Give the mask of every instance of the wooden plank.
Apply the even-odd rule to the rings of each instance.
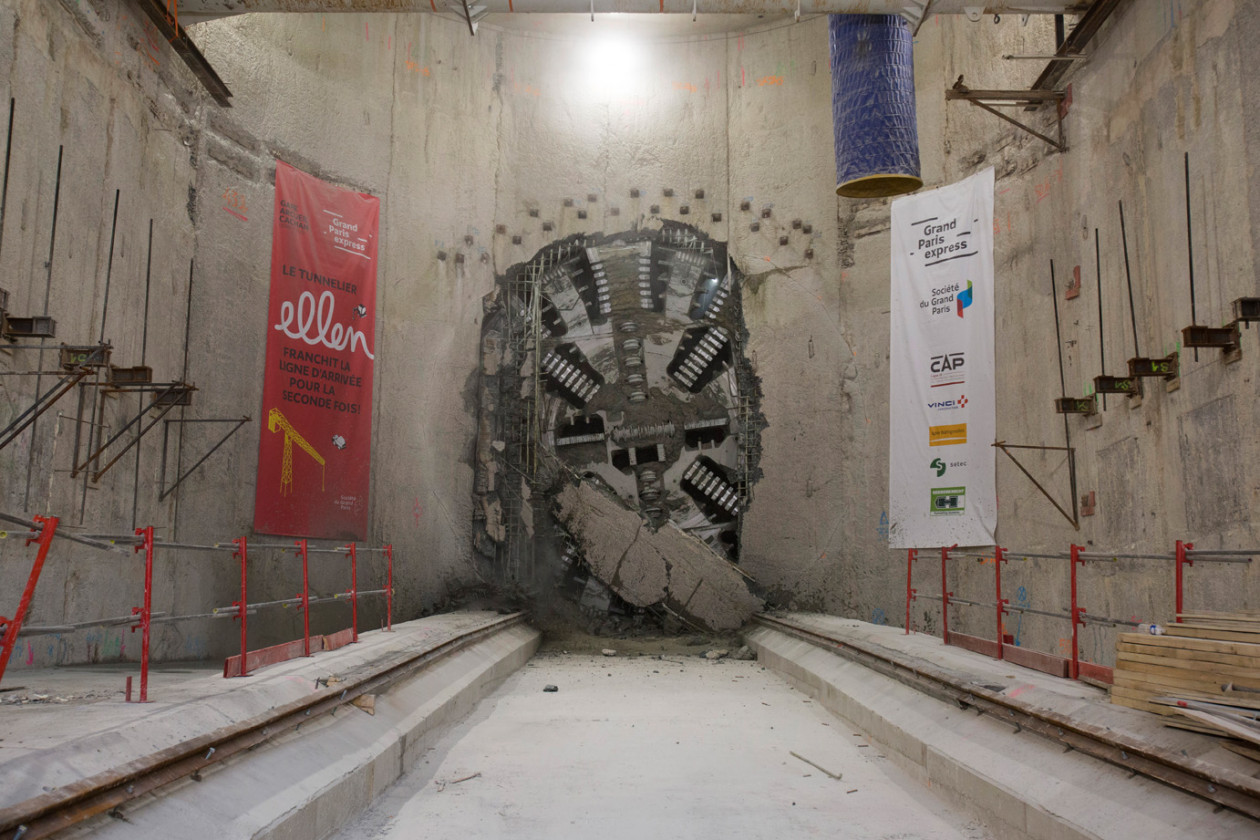
[[[1188,638],[1205,639],[1215,641],[1221,641],[1247,643],[1254,643],[1260,638],[1260,634],[1250,633],[1232,632],[1224,630],[1204,630],[1189,628],[1174,630],[1177,625],[1168,625],[1167,635],[1182,638]]]
[[[1260,626],[1247,622],[1234,623],[1230,622],[1214,622],[1198,621],[1196,622],[1184,622],[1176,624],[1170,626],[1179,630],[1200,631],[1206,631],[1209,636],[1216,631],[1226,631],[1253,634],[1260,634]]]
[[[1260,613],[1245,612],[1233,613],[1217,613],[1209,612],[1207,613],[1178,613],[1177,616],[1183,620],[1224,621],[1249,621],[1260,623]]]
[[[305,647],[302,639],[292,641],[248,652],[246,672],[250,672],[263,667],[303,656]],[[242,658],[239,654],[226,659],[224,665],[224,677],[236,677],[242,674],[241,662]],[[313,654],[322,650],[323,636],[312,636],[310,640],[310,649]]]
[[[1252,668],[1260,673],[1260,657],[1243,656],[1224,653],[1217,653],[1149,645],[1117,643],[1117,655],[1126,654],[1136,654],[1170,659],[1217,663],[1227,665]]]
[[[1129,674],[1149,674],[1154,676],[1208,683],[1217,691],[1223,690],[1221,686],[1232,681],[1236,686],[1260,689],[1260,673],[1243,669],[1234,669],[1241,671],[1241,675],[1232,673],[1223,676],[1216,668],[1223,668],[1228,666],[1214,666],[1210,664],[1196,667],[1194,663],[1183,660],[1167,660],[1160,664],[1152,664],[1124,659],[1117,659],[1117,671]],[[1126,654],[1130,658],[1136,655]]]
[[[1036,670],[1063,678],[1068,678],[1070,661],[1064,658],[1031,650],[1026,648],[1003,644],[1003,657],[1011,663]]]
[[[1231,741],[1221,742],[1221,746],[1230,751],[1255,761],[1260,762],[1260,750],[1245,744],[1242,744]]]
[[[1118,642],[1214,652],[1250,656],[1260,656],[1260,644],[1195,638],[1190,637],[1153,636],[1146,634],[1126,634],[1118,634]]]
[[[1186,708],[1174,707],[1179,714],[1190,718],[1200,723],[1217,727],[1235,737],[1260,747],[1260,732],[1245,725],[1237,724],[1206,712],[1200,712]]]
[[[1083,679],[1088,679],[1108,685],[1114,683],[1114,672],[1112,668],[1083,661],[1079,661],[1079,676]]]
[[[347,645],[353,643],[353,630],[350,628],[346,628],[333,634],[323,636],[323,650],[331,651]]]
[[[1110,690],[1111,702],[1116,705],[1121,705],[1165,716],[1171,716],[1175,714],[1170,707],[1160,706],[1149,702],[1149,697],[1155,696],[1148,692],[1131,689],[1123,686],[1113,685]]]
[[[997,642],[979,637],[951,631],[949,635],[951,645],[956,646],[991,657],[996,658],[998,651]]]
[[[1174,715],[1175,716],[1164,723],[1166,727],[1184,730],[1197,733],[1202,734],[1225,738],[1231,737],[1218,728],[1200,725]],[[1231,742],[1222,742],[1223,745]]]
[[[1155,656],[1125,651],[1117,651],[1117,669],[1127,669],[1129,664],[1154,666],[1241,678],[1240,684],[1260,680],[1260,668],[1248,665],[1237,665],[1186,658]],[[1222,684],[1231,680],[1222,678]]]
[[[1209,694],[1217,698],[1222,696],[1218,685],[1209,681],[1192,680],[1135,672],[1117,671],[1114,678],[1116,685],[1144,688],[1156,691],[1161,695],[1176,694],[1186,690]]]

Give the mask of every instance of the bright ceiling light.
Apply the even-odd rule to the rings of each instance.
[[[642,55],[640,47],[624,36],[601,36],[592,39],[587,43],[585,60],[587,84],[591,92],[599,97],[615,98],[627,96],[636,88],[642,73]]]

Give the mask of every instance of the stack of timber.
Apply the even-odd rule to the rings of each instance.
[[[1165,626],[1163,635],[1132,633],[1119,635],[1111,702],[1171,717],[1168,726],[1238,739],[1246,744],[1230,746],[1235,751],[1260,760],[1260,613],[1198,613],[1178,615],[1182,622]]]

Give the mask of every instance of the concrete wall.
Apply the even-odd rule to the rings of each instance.
[[[275,157],[383,199],[371,542],[398,548],[401,614],[413,615],[478,579],[470,543],[474,384],[481,301],[496,273],[565,234],[649,225],[652,203],[668,218],[699,188],[688,220],[729,243],[743,272],[751,354],[764,389],[763,475],[744,527],[743,563],[776,602],[896,623],[904,613],[904,555],[886,549],[888,204],[835,198],[825,18],[731,34],[650,38],[608,87],[592,84],[615,51],[594,54],[586,31],[486,26],[470,40],[459,23],[428,16],[246,16],[196,26],[193,35],[236,96],[229,111],[210,104],[169,49],[121,4],[7,0],[0,10],[0,93],[18,100],[0,272],[17,314],[42,313],[56,146],[66,146],[50,305],[60,340],[89,343],[100,335],[114,190],[121,196],[106,332],[119,364],[139,364],[149,217],[155,219],[146,359],[163,379],[182,372],[189,259],[194,259],[188,377],[200,388],[186,417],[255,417],[166,503],[157,502],[160,428],[142,443],[138,482],[130,455],[87,493],[69,474],[74,405],[70,396],[0,457],[0,510],[54,513],[85,532],[121,533],[152,521],[166,537],[202,542],[248,533],[252,514]],[[944,103],[942,90],[962,73],[972,87],[1026,87],[1042,64],[1000,60],[1003,53],[1044,53],[1054,47],[1048,20],[929,18],[916,38],[923,179],[935,187],[992,164],[997,170],[998,437],[1016,443],[1062,445],[1049,282],[1051,258],[1063,283],[1081,265],[1082,295],[1061,303],[1068,393],[1080,393],[1099,370],[1092,228],[1100,228],[1109,373],[1131,354],[1115,200],[1124,199],[1143,352],[1170,352],[1189,318],[1180,156],[1191,151],[1200,320],[1221,323],[1232,298],[1254,293],[1257,190],[1249,185],[1260,123],[1249,108],[1255,75],[1253,3],[1207,0],[1185,15],[1128,3],[1073,70],[1066,156],[965,103]],[[1185,354],[1179,390],[1150,389],[1139,407],[1111,398],[1101,424],[1070,418],[1081,492],[1097,491],[1098,511],[1076,533],[1009,463],[999,462],[1000,540],[1015,548],[1064,550],[1071,539],[1103,549],[1167,553],[1179,536],[1208,547],[1249,545],[1257,506],[1254,379],[1259,352],[1245,331],[1241,361],[1225,366],[1217,353]],[[139,599],[138,561],[59,543],[38,594],[34,622],[57,623],[126,613]],[[1123,561],[1083,572],[1090,613],[1160,620],[1171,618],[1171,563]],[[155,608],[190,614],[234,600],[235,565],[227,554],[186,552],[160,561]],[[1196,566],[1187,603],[1196,608],[1241,609],[1258,597],[1254,572]],[[1066,563],[1016,561],[1007,572],[1008,595],[1048,611],[1066,607]],[[133,636],[116,631],[40,640],[19,655],[36,663],[134,654]],[[233,644],[225,624],[204,622],[158,635],[162,657],[218,655]],[[261,554],[253,578],[259,597],[288,597],[298,588],[293,560]],[[992,565],[956,563],[950,585],[961,598],[989,599]],[[12,540],[0,542],[0,591],[14,593],[31,552]],[[1056,651],[1067,623],[1027,619],[1021,642]],[[1069,498],[1063,458],[1026,459],[1059,500]],[[32,377],[3,378],[4,419],[30,401]],[[185,465],[213,442],[215,430],[198,426],[184,437]],[[344,571],[322,558],[315,586],[323,592],[344,586]],[[258,619],[260,634],[292,636],[295,617]],[[937,606],[920,601],[914,621],[939,629]],[[1087,655],[1106,660],[1107,636],[1091,629]],[[915,585],[931,594],[940,575],[924,561]],[[0,361],[9,370],[35,369],[30,350]],[[127,418],[127,397],[105,408],[111,429]],[[318,618],[324,630],[344,625],[345,614],[330,606]],[[962,626],[987,633],[985,612]]]

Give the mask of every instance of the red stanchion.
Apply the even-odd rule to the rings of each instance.
[[[232,555],[240,560],[241,584],[241,600],[235,604],[238,609],[236,617],[240,623],[241,673],[236,676],[244,677],[249,675],[248,667],[247,628],[247,538],[243,536],[232,541],[238,547]]]
[[[351,575],[352,633],[352,643],[358,642],[357,621],[357,544],[353,542],[347,546],[351,563]]]
[[[392,608],[393,586],[393,561],[392,544],[387,544],[385,548],[388,564],[386,597],[387,605],[387,625],[386,632],[392,632]]]
[[[915,598],[916,591],[912,586],[912,571],[914,559],[917,559],[917,549],[912,548],[907,550],[907,574],[905,634],[909,635],[911,631],[911,603]]]
[[[1077,565],[1083,565],[1083,561],[1080,556],[1083,547],[1075,544],[1070,544],[1070,588],[1071,610],[1071,655],[1069,677],[1074,680],[1079,679],[1080,671],[1078,631],[1084,623],[1081,617],[1085,610],[1078,605],[1077,574]]]
[[[311,657],[310,646],[309,617],[310,612],[309,595],[308,556],[307,539],[301,539],[294,542],[302,562],[303,586],[301,593],[296,597],[302,598],[303,620],[303,644],[304,656]]]
[[[1004,622],[1005,606],[1009,601],[1002,598],[1001,577],[1001,568],[1003,563],[1007,562],[1005,555],[1005,550],[998,546],[995,550],[995,582],[996,600],[997,659],[1002,660],[1004,656]]]
[[[136,535],[142,537],[142,543],[134,547],[133,551],[138,553],[142,548],[145,553],[144,603],[142,607],[133,607],[132,614],[140,616],[139,624],[130,626],[133,633],[138,627],[142,631],[141,672],[139,702],[147,702],[147,695],[149,664],[154,546],[154,526],[135,529]]]
[[[1192,566],[1194,562],[1187,554],[1187,550],[1193,550],[1194,544],[1177,540],[1175,551],[1175,604],[1174,623],[1182,623],[1181,615],[1184,611],[1183,597],[1184,593],[1184,567],[1188,565]]]
[[[58,517],[43,517],[38,515],[33,517],[34,522],[42,526],[38,535],[27,539],[26,546],[38,541],[39,547],[26,586],[20,598],[17,610],[13,617],[7,618],[0,616],[0,622],[5,628],[2,647],[0,651],[0,682],[2,680],[13,650],[16,645],[18,633],[28,611],[52,541],[57,529],[59,521]]]

